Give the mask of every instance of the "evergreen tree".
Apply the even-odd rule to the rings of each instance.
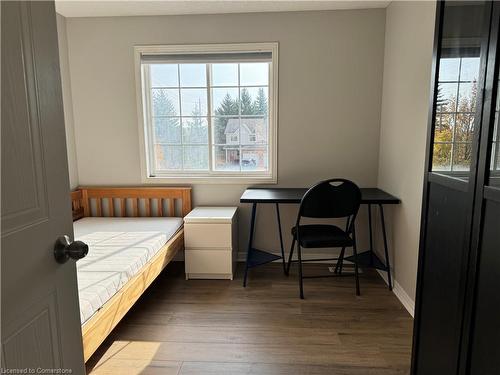
[[[253,104],[254,114],[259,115],[267,115],[268,108],[268,104],[264,89],[265,88],[259,88],[257,96]]]
[[[240,95],[241,115],[253,115],[254,113],[254,108],[251,96],[246,88],[242,88]]]
[[[227,93],[224,98],[219,107],[215,110],[215,114],[219,116],[224,115],[238,115],[238,107],[239,105],[237,100],[233,100],[229,94]]]
[[[448,104],[449,100],[446,98],[445,98],[443,93],[442,92],[442,87],[438,85],[438,89],[436,101],[436,105],[439,109],[439,111],[443,111],[442,107],[446,106]]]
[[[201,101],[197,102],[191,114],[192,118],[191,118],[186,122],[187,126],[183,129],[184,135],[184,142],[193,143],[207,143],[206,127],[203,121],[204,117],[202,114],[201,105]]]
[[[176,107],[172,101],[167,95],[165,90],[159,90],[153,90],[152,100],[153,106],[155,140],[157,144],[155,146],[155,155],[160,169],[168,169],[168,166],[176,163],[176,161],[167,160],[167,146],[161,144],[164,143],[181,143],[181,131],[179,118],[172,116],[178,116]]]
[[[215,116],[237,116],[239,111],[239,105],[238,100],[233,100],[229,94],[226,95],[220,105],[215,111]],[[217,117],[215,122],[214,135],[214,139],[215,143],[220,144],[224,144],[226,139],[225,135],[225,131],[229,117]]]
[[[155,119],[155,134],[157,142],[166,143],[166,142],[173,143],[180,143],[180,124],[177,117],[167,117],[165,118],[159,118]],[[153,106],[154,116],[178,116],[177,111],[175,106],[164,90],[153,90]]]
[[[161,90],[153,90],[153,107],[155,116],[176,116],[178,115],[175,107],[170,98],[166,94],[165,90],[159,89]]]

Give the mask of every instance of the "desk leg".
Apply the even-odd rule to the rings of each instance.
[[[373,265],[373,242],[372,223],[372,217],[371,204],[368,204],[368,214],[369,234],[369,240],[370,260],[370,265]]]
[[[253,246],[253,239],[255,222],[256,210],[257,204],[253,202],[252,209],[249,238],[248,243],[247,254],[245,268],[244,278],[243,283],[243,287],[246,287],[248,271],[249,266],[249,262],[251,258],[251,254]]]
[[[383,206],[382,204],[379,204],[381,221],[382,227],[384,246],[385,258],[387,270],[388,282],[389,286],[389,290],[392,290],[392,283],[391,276],[390,263],[388,249],[386,231],[384,215]]]
[[[278,227],[281,253],[283,265],[283,270],[286,276],[287,273],[285,258],[283,241],[280,216],[279,208],[279,204],[277,203],[276,203],[276,208]]]

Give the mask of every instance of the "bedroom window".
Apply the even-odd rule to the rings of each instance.
[[[277,46],[274,42],[262,44],[189,46],[164,46],[136,47],[136,59],[138,66],[141,117],[140,124],[142,138],[143,176],[146,181],[177,178],[223,182],[247,179],[271,182],[276,181],[276,110]]]

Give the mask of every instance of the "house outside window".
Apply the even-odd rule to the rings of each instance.
[[[143,181],[148,182],[177,179],[213,182],[240,182],[244,180],[267,183],[276,181],[276,163],[277,43],[260,43],[256,44],[190,46],[161,46],[135,47],[138,81],[138,97],[140,112],[141,156],[143,163]]]

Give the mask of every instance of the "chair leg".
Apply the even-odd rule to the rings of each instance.
[[[335,267],[334,272],[336,274],[338,273],[341,274],[341,267],[342,267],[345,250],[345,247],[342,247],[341,251],[339,255],[339,260],[338,258],[337,263]],[[339,272],[340,270],[340,273]]]
[[[355,276],[356,288],[356,295],[359,296],[360,294],[359,275],[358,271],[358,267],[357,248],[355,230],[353,224],[353,245],[354,265]]]
[[[286,265],[285,275],[288,277],[291,264],[293,254],[295,246],[296,237],[294,235],[293,238],[289,255],[288,260],[287,267]]]
[[[299,278],[300,298],[304,300],[303,283],[302,266],[301,251],[301,247],[299,242],[297,240],[298,259]]]
[[[344,251],[344,254],[342,254],[342,261],[340,262],[339,271],[339,275],[341,275],[343,270],[343,262],[345,253],[345,249]]]

